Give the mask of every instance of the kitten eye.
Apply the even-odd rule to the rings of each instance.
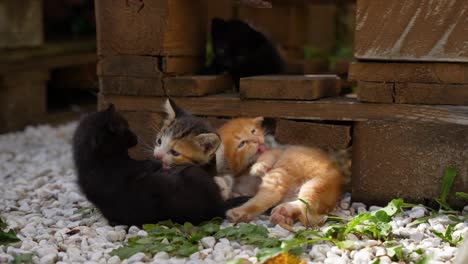
[[[160,145],[161,145],[162,142],[160,138],[157,140],[157,144]]]
[[[246,142],[245,141],[241,141],[239,145],[238,144],[238,148],[242,148],[245,144]]]
[[[251,132],[253,134],[255,134],[256,130],[254,129],[252,129]]]
[[[179,156],[180,154],[180,153],[172,149],[169,151],[169,155],[170,154],[175,157]]]

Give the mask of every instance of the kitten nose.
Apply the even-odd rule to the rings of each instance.
[[[156,154],[155,157],[157,160],[162,160],[162,155],[160,154]]]

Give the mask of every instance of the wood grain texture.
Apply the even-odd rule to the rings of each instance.
[[[468,85],[434,84],[408,83],[395,83],[395,102],[406,104],[437,104],[460,105],[468,105]]]
[[[455,192],[459,191],[468,192],[468,184],[468,126],[432,124],[417,122],[393,122],[373,121],[355,123],[353,136],[352,185],[353,200],[371,204],[385,205],[392,199],[399,197],[410,203],[423,203],[434,200],[439,194],[445,167],[450,166],[457,168],[457,175],[448,202],[452,205],[462,206],[466,205],[462,199],[454,199]]]
[[[395,82],[432,83],[459,84],[468,84],[468,64],[464,63],[392,63],[370,62],[353,62],[350,66],[348,80],[359,81],[384,82]]]
[[[181,97],[177,99],[178,105],[197,115],[230,117],[241,116],[262,116],[276,118],[307,120],[363,121],[372,120],[404,120],[417,121],[440,124],[455,124],[468,125],[468,106],[443,106],[396,104],[379,104],[359,103],[355,99],[336,97],[323,99],[315,101],[258,100],[242,100],[235,94],[221,94],[212,96],[196,97]],[[165,97],[146,97],[106,96],[99,94],[99,102],[114,103],[119,109],[127,111],[145,111],[162,113],[162,107]]]
[[[242,99],[267,99],[288,100],[313,100],[325,97],[339,95],[341,89],[340,82],[340,78],[336,75],[286,75],[282,76],[278,75],[271,75],[269,76],[260,76],[244,78],[241,78],[240,85],[240,94]]]
[[[48,71],[28,71],[30,72],[11,73],[0,77],[0,133],[22,129],[26,126],[29,125],[37,124],[38,120],[46,114],[47,108],[47,80],[49,79],[49,75]]]
[[[163,88],[162,78],[152,78],[120,76],[100,76],[99,79],[99,88],[101,93],[107,95],[118,95],[141,96],[161,96],[165,95]]]
[[[168,96],[201,96],[211,94],[221,93],[231,88],[232,88],[232,81],[229,75],[208,75],[206,76],[190,76],[168,77],[163,79],[163,83],[165,91]]]
[[[369,102],[390,103],[394,103],[394,88],[395,84],[393,83],[375,82],[371,82],[359,81],[358,86],[357,99],[362,102]]]
[[[102,59],[98,62],[97,69],[97,74],[100,76],[107,76],[130,77],[155,78],[161,78],[162,74],[159,68],[159,63],[160,59],[157,57],[146,56],[124,55],[117,56],[109,56]]]
[[[424,61],[437,61],[468,62],[468,0],[441,0],[437,1],[425,0],[409,0],[395,1],[373,0],[358,0],[357,5],[357,12],[355,50],[355,58],[362,59]]]
[[[358,100],[362,102],[392,103],[409,104],[419,104],[468,105],[468,85],[444,84],[409,83],[395,83],[373,82],[358,82]]]
[[[96,2],[97,39],[99,56],[103,56],[119,54],[142,55],[203,55],[205,47],[205,25],[204,6],[201,1],[183,0],[156,0],[152,1],[122,0],[101,0]]]
[[[195,74],[201,71],[204,65],[204,61],[205,61],[203,57],[192,57],[194,56],[189,57],[185,56],[183,57],[171,57],[167,56],[161,58],[162,62],[161,69],[164,73],[173,74]]]
[[[317,147],[327,149],[344,149],[348,147],[351,141],[351,125],[340,125],[324,124],[311,122],[295,121],[283,119],[279,119],[276,124],[275,135],[275,139],[282,144],[305,145],[303,146]]]
[[[11,0],[0,1],[0,48],[7,48],[30,47],[38,46],[42,45],[44,41],[43,32],[43,0],[25,0],[21,1]]]

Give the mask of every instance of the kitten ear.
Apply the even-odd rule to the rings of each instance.
[[[202,149],[203,149],[204,153],[210,156],[214,153],[215,153],[219,146],[221,142],[220,136],[214,133],[205,133],[203,134],[198,135],[194,138],[196,143],[199,144]]]
[[[176,118],[186,114],[186,112],[175,104],[175,103],[172,99],[168,98],[165,103],[164,106],[165,111],[167,115],[167,119],[172,120]]]
[[[253,119],[254,123],[259,127],[261,127],[262,124],[264,120],[264,118],[260,116],[261,117],[257,117]]]

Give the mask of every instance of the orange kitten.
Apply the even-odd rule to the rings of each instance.
[[[238,118],[228,122],[219,130],[224,149],[224,158],[236,177],[246,174],[253,178],[258,177],[262,180],[258,187],[258,191],[254,197],[242,206],[230,210],[226,213],[230,220],[235,222],[244,221],[249,221],[257,215],[276,205],[271,214],[270,221],[274,223],[291,225],[296,220],[300,220],[305,226],[316,225],[321,221],[321,215],[334,208],[340,196],[344,178],[335,164],[329,156],[320,149],[300,146],[287,146],[283,148],[277,148],[265,151],[263,132],[260,127],[262,118]]]
[[[263,120],[262,116],[257,118],[237,118],[227,122],[217,130],[221,138],[221,144],[216,153],[216,158],[218,175],[233,176],[234,184],[231,196],[254,196],[258,189],[261,179],[257,177],[249,175],[249,168],[266,149],[264,137],[264,131],[261,126]]]

